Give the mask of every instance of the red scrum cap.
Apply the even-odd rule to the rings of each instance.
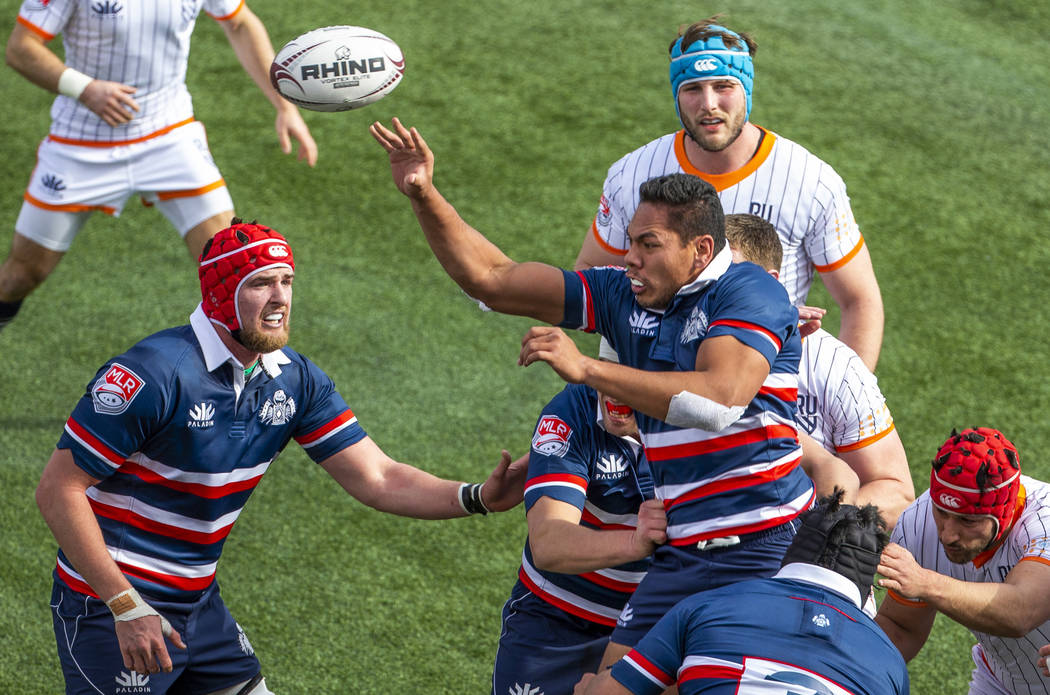
[[[255,223],[243,223],[235,217],[231,226],[222,230],[206,243],[199,260],[199,273],[204,313],[212,320],[224,324],[232,333],[241,327],[237,298],[240,288],[249,277],[264,270],[280,267],[294,269],[294,262],[291,248],[286,239],[274,230]]]
[[[929,492],[932,504],[943,511],[965,515],[986,516],[996,520],[997,530],[990,546],[996,544],[1010,528],[1014,518],[1020,487],[1019,455],[1015,446],[996,429],[979,427],[958,433],[954,432],[942,446],[934,459]]]

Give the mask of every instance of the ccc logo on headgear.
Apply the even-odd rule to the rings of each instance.
[[[717,69],[718,65],[718,61],[712,58],[698,59],[694,64],[694,69],[699,72],[705,72]]]
[[[268,254],[272,257],[276,258],[280,258],[287,257],[289,254],[287,249],[282,245],[273,245],[268,248]]]
[[[947,493],[943,493],[939,496],[939,500],[943,506],[954,509],[957,509],[963,506],[962,500]]]

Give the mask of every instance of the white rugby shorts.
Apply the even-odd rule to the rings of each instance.
[[[130,196],[139,194],[146,205],[155,205],[182,236],[199,223],[212,216],[233,209],[233,203],[221,174],[209,151],[204,126],[196,121],[190,121],[165,133],[136,142],[99,145],[74,144],[46,138],[38,149],[37,160],[15,228],[18,233],[51,250],[66,251],[92,211],[100,211],[118,217]]]

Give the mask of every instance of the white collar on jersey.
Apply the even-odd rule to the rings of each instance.
[[[676,292],[676,296],[691,294],[701,291],[720,278],[729,268],[732,263],[732,254],[727,242],[723,248],[694,280],[682,287]],[[650,308],[647,310],[655,313],[662,314],[667,310]]]
[[[807,563],[791,563],[782,567],[773,578],[780,579],[787,579],[800,581],[820,586],[836,592],[851,600],[858,609],[862,609],[860,590],[853,581],[832,570]]]
[[[199,304],[190,317],[190,324],[201,347],[207,370],[211,372],[228,362],[243,370],[245,366],[233,355],[219,337],[209,318],[205,315],[202,305]],[[275,377],[281,373],[280,365],[292,362],[280,349],[262,355],[259,360],[262,367],[270,377]]]

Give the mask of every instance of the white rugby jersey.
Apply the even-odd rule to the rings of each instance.
[[[795,415],[797,424],[829,451],[835,453],[863,448],[877,441],[891,432],[895,425],[875,376],[851,348],[823,329],[819,329],[802,340],[802,354],[799,370],[798,408]]]
[[[229,19],[243,7],[244,0],[182,0],[175,2],[159,0],[23,0],[17,22],[49,41],[61,33],[65,54],[65,64],[93,78],[123,83],[136,88],[133,96],[141,108],[129,123],[113,128],[77,100],[61,95],[56,98],[51,109],[51,139],[78,145],[83,142],[120,144],[145,139],[193,119],[192,103],[185,82],[191,35],[199,12],[203,9],[217,20]]]
[[[931,510],[929,491],[925,492],[902,513],[892,533],[892,540],[910,551],[921,566],[958,580],[969,582],[1002,582],[1011,569],[1023,560],[1050,564],[1050,484],[1022,475],[1021,480],[1024,508],[1013,527],[999,546],[981,555],[971,563],[960,565],[949,561],[939,541]],[[1050,620],[1019,639],[994,636],[970,630],[981,646],[989,669],[1010,692],[1027,695],[1031,693],[1050,694],[1050,678],[1046,678],[1036,664],[1039,648],[1050,642]],[[915,603],[890,590],[887,597],[905,603]]]
[[[592,233],[603,249],[622,256],[628,247],[627,227],[639,204],[639,186],[650,178],[675,173],[693,174],[712,184],[717,189],[725,214],[747,213],[761,216],[775,226],[780,236],[784,252],[780,278],[793,304],[803,304],[812,283],[814,269],[825,273],[843,266],[859,252],[864,242],[853,215],[843,180],[830,166],[799,145],[768,130],[762,129],[764,136],[756,155],[742,169],[722,175],[704,174],[692,166],[685,154],[685,130],[663,136],[626,155],[609,168]]]

